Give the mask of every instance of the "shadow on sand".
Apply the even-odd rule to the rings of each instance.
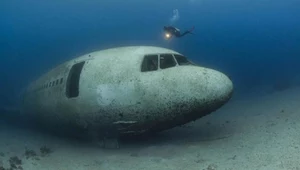
[[[221,123],[216,122],[212,123],[209,123],[209,119],[205,118],[187,124],[182,126],[167,130],[159,133],[136,136],[123,137],[119,140],[121,148],[142,148],[150,146],[176,145],[199,144],[227,138],[231,136],[232,132],[230,126],[230,122],[225,121]],[[84,144],[90,144],[90,138],[83,137],[80,135],[72,134],[74,135],[66,135],[67,132],[60,132],[44,129],[38,128],[35,126],[24,122],[20,119],[18,119],[18,112],[9,112],[2,110],[0,112],[0,124],[6,124],[11,127],[24,129],[25,128],[39,133],[52,135],[63,139],[71,142],[74,141]]]

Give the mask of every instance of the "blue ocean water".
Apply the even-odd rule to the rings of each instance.
[[[21,158],[25,169],[87,169],[159,169],[212,169],[256,169],[285,169],[299,169],[299,113],[297,90],[261,99],[257,96],[286,89],[300,85],[300,0],[148,0],[50,0],[46,1],[36,0],[0,0],[0,165],[0,169],[8,166],[13,155]],[[3,110],[17,107],[21,93],[28,84],[58,64],[87,53],[108,48],[129,45],[148,45],[170,48],[183,54],[200,65],[218,70],[228,75],[233,82],[234,88],[233,99],[246,98],[256,95],[255,101],[240,102],[234,103],[218,114],[201,119],[198,124],[187,125],[150,139],[123,141],[126,149],[116,152],[97,150],[93,147],[50,137],[38,132],[31,133],[22,128],[12,127],[16,124],[22,127],[22,121],[15,120],[19,114],[11,114],[15,123],[4,120],[1,114]],[[183,31],[194,26],[194,34],[166,41],[163,36],[164,25],[174,25]],[[27,149],[40,150],[41,146],[48,146],[56,152],[48,158],[32,159],[25,159]],[[271,97],[277,98],[272,102]]]
[[[10,0],[0,0],[0,58],[1,62],[0,73],[0,106],[14,105],[22,89],[30,82],[56,65],[85,53],[110,47],[132,45],[152,45],[170,48],[184,54],[192,60],[204,66],[219,70],[230,76],[235,86],[235,94],[245,95],[250,92],[252,88],[258,89],[266,85],[271,86],[289,86],[300,79],[299,73],[300,51],[300,0],[229,0],[225,1],[217,0],[172,0],[150,1],[128,0],[124,1],[118,0],[85,1],[81,0],[65,1],[54,0],[50,1],[40,1],[28,0],[24,1]],[[172,25],[184,30],[195,26],[194,35],[188,35],[182,38],[167,41],[163,38],[162,29],[164,25]]]

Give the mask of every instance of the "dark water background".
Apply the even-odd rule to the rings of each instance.
[[[210,67],[222,71],[231,77],[235,86],[235,94],[246,95],[254,89],[284,87],[296,85],[300,78],[300,0],[294,0],[166,0],[123,0],[103,0],[99,1],[93,0],[86,1],[82,0],[65,1],[57,0],[46,1],[30,0],[0,0],[0,7],[0,106],[7,106],[14,105],[20,92],[28,83],[55,66],[67,60],[92,51],[116,46],[135,45],[152,45],[170,48],[182,53],[203,66]],[[162,26],[172,24],[183,30],[195,26],[195,35],[189,35],[180,39],[174,39],[168,42],[162,38]],[[178,16],[174,11],[178,10]]]

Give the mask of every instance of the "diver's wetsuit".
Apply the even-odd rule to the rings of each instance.
[[[194,28],[193,26],[190,30],[188,30],[181,34],[179,29],[176,28],[171,26],[164,26],[164,30],[169,33],[177,37],[181,37],[189,33],[192,34],[192,32]]]

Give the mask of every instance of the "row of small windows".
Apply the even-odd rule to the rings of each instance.
[[[187,58],[181,55],[175,54],[152,54],[150,55],[145,55],[142,65],[141,70],[143,72],[150,71],[154,71],[159,69],[157,68],[164,69],[176,66],[177,65],[194,65],[194,64],[187,60]]]
[[[52,87],[63,83],[63,78],[62,78],[55,80],[47,83],[35,90],[40,90],[45,89],[49,87]]]

